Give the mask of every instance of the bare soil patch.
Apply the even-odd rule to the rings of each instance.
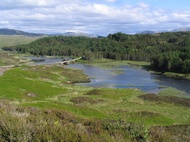
[[[14,67],[14,65],[10,65],[8,66],[0,66],[0,76],[2,76],[4,72]]]

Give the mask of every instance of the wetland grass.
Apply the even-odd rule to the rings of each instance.
[[[163,101],[159,102],[145,99],[141,96],[145,93],[137,89],[120,89],[98,88],[98,89],[73,85],[73,82],[81,82],[86,81],[87,76],[81,71],[69,69],[63,67],[59,65],[37,66],[22,66],[13,68],[5,72],[0,78],[0,110],[1,114],[0,121],[0,141],[29,141],[33,140],[38,141],[85,141],[83,142],[92,141],[96,142],[101,141],[154,141],[155,132],[161,129],[168,132],[166,137],[163,133],[156,133],[157,139],[163,139],[163,141],[167,141],[169,137],[173,137],[174,135],[173,129],[178,128],[179,132],[177,136],[179,138],[181,134],[189,128],[187,127],[177,127],[180,125],[186,125],[190,124],[190,117],[189,108],[181,105],[178,105],[168,102]],[[190,140],[185,134],[181,140]]]

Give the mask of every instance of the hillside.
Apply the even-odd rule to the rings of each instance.
[[[79,37],[68,37],[62,36],[46,37],[35,41],[27,45],[8,47],[3,50],[16,50],[22,53],[30,53],[36,55],[45,55],[72,56],[83,56],[83,59],[92,60],[98,58],[105,58],[119,60],[147,61],[151,62],[153,68],[159,71],[163,72],[168,71],[186,73],[190,73],[190,53],[190,32],[169,32],[171,33],[148,34],[142,34],[130,35],[119,33],[111,34],[104,38],[99,39],[95,38]]]
[[[27,36],[17,35],[0,35],[0,48],[4,47],[13,46],[24,44],[29,44],[31,42],[37,40],[35,39],[43,38],[39,36],[38,37],[34,36],[36,37]]]
[[[97,38],[97,36],[90,34],[79,32],[67,32],[61,35],[66,36],[74,36],[75,37],[80,36],[92,38]]]
[[[10,29],[0,29],[0,35],[16,35],[29,36],[44,36],[45,34],[34,33],[30,33],[18,30]]]
[[[157,32],[146,30],[148,31],[144,31],[137,33],[140,34],[155,34]]]
[[[12,35],[27,36],[31,37],[46,36],[61,36],[76,37],[81,36],[85,37],[94,38],[102,37],[103,36],[98,36],[91,34],[80,32],[69,32],[63,33],[53,34],[49,34],[35,33],[31,33],[18,30],[12,29],[0,29],[0,35]]]
[[[190,27],[181,27],[183,28],[178,28],[171,31],[173,32],[185,32],[190,31]]]

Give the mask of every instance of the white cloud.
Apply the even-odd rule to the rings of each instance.
[[[142,8],[149,8],[149,5],[145,3],[141,2],[137,4]]]
[[[172,14],[175,19],[178,20],[176,19],[180,20],[185,21],[190,21],[190,12],[184,13],[177,12],[176,14],[176,12]]]
[[[116,2],[118,0],[106,0],[104,1],[111,2]]]
[[[189,24],[190,20],[190,11],[170,11],[154,9],[149,5],[145,3],[138,3],[136,6],[127,4],[119,7],[113,5],[111,6],[104,3],[89,2],[88,0],[73,0],[71,3],[71,0],[6,0],[2,0],[0,7],[0,28],[7,27],[24,30],[38,32],[58,33],[62,32],[71,31],[82,31],[91,33],[107,35],[107,34],[120,31],[127,33],[134,33],[140,31],[149,29],[152,30],[164,30],[177,26],[184,25],[184,23]],[[114,2],[114,0],[109,0],[109,2]]]
[[[0,21],[1,24],[9,24],[9,21]]]

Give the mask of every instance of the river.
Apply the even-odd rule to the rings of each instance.
[[[86,74],[90,77],[91,81],[90,83],[79,83],[82,85],[94,87],[98,87],[119,88],[137,88],[149,93],[157,93],[162,90],[171,87],[186,92],[185,96],[186,95],[190,96],[190,81],[186,80],[181,80],[170,78],[169,78],[151,73],[143,69],[136,67],[127,65],[114,67],[110,69],[105,69],[95,66],[91,65],[79,64],[71,64],[65,67],[71,68],[75,68],[83,70],[85,74]],[[34,62],[35,60],[35,64],[53,64],[61,61],[61,59],[59,58],[51,58],[39,57],[41,58],[34,57],[30,57]]]

